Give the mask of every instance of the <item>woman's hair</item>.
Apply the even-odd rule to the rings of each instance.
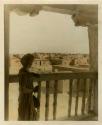
[[[27,54],[23,56],[20,61],[21,61],[21,64],[25,67],[26,67],[31,64],[34,58],[35,57],[31,54]]]

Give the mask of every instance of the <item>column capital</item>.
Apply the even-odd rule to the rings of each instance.
[[[94,16],[90,14],[89,15],[85,13],[79,12],[76,13],[72,15],[72,19],[74,22],[76,27],[77,26],[84,26],[82,27],[91,26],[97,26],[98,24],[98,22],[97,15],[94,15]]]

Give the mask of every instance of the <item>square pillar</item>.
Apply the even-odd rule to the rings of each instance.
[[[4,72],[5,77],[3,78],[5,78],[4,82],[5,80],[4,91],[4,99],[5,103],[4,101],[4,106],[5,110],[4,108],[5,114],[4,112],[5,117],[4,115],[5,120],[8,120],[9,116],[9,31],[10,33],[9,26],[9,10],[8,5],[5,5],[4,8],[4,54],[5,68],[5,74]]]
[[[90,71],[97,72],[98,72],[98,24],[94,24],[96,25],[90,25],[88,28],[89,43],[90,58]],[[98,114],[98,81],[96,81],[95,86],[95,92],[94,99],[92,101],[94,105],[94,110],[95,114],[99,115]]]
[[[98,69],[98,25],[96,24],[97,25],[92,25],[88,27],[88,31],[89,41],[89,45],[90,59],[90,70],[92,71],[96,71],[97,73]]]

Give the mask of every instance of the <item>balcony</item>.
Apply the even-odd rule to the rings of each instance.
[[[42,120],[41,118],[43,115],[44,119],[43,120],[82,120],[97,120],[97,116],[94,112],[95,107],[94,103],[95,99],[95,87],[98,81],[98,74],[95,72],[91,72],[87,71],[85,72],[79,71],[81,72],[63,72],[53,73],[55,72],[47,73],[40,73],[40,78],[34,78],[34,82],[36,82],[38,83],[40,88],[39,91],[38,95],[37,95],[41,103],[41,107],[38,109],[37,120]],[[67,85],[67,90],[64,95],[63,93],[59,93],[58,86],[59,86],[59,82],[60,80],[64,81]],[[16,82],[17,84],[19,76],[17,75],[9,75],[9,83],[12,84]],[[62,112],[61,113],[61,108],[59,105],[62,103],[66,103],[66,106],[62,108],[65,108],[66,111],[65,114],[63,112],[63,117],[59,117]],[[53,81],[53,89],[50,93],[50,84],[52,84],[52,79]],[[42,97],[45,96],[44,104],[42,106]],[[42,89],[44,84],[44,92]],[[43,109],[44,111],[45,112],[41,113]],[[61,99],[64,98],[64,102]],[[62,98],[60,98],[61,96],[62,95],[63,95]],[[51,102],[50,98],[51,100],[52,98],[52,104]],[[51,108],[51,104],[52,106],[52,111]],[[73,105],[74,103],[74,107]],[[79,112],[80,110],[80,114]]]

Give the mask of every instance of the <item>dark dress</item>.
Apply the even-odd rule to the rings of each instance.
[[[19,101],[18,114],[18,120],[22,121],[31,120],[29,121],[34,120],[36,120],[36,112],[34,106],[32,93],[33,87],[33,77],[35,77],[33,76],[38,77],[38,74],[32,73],[31,73],[24,68],[21,68],[19,72],[19,96],[18,103]]]

